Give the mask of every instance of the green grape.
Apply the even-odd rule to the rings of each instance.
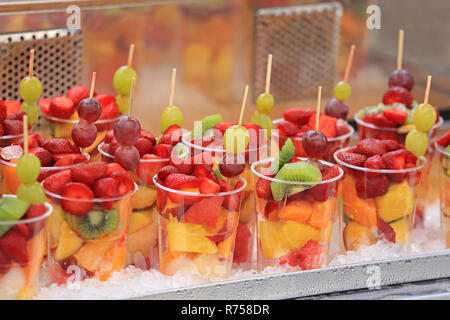
[[[43,189],[39,182],[35,181],[33,182],[28,184],[22,183],[19,187],[17,191],[17,196],[18,198],[26,201],[32,204],[44,203],[46,199],[46,197]]]
[[[19,90],[20,95],[25,102],[34,103],[38,100],[42,93],[42,85],[39,79],[40,78],[34,77],[36,76],[31,77],[27,76],[21,80]]]
[[[239,154],[245,151],[249,143],[249,133],[247,129],[242,126],[236,125],[227,129],[223,137],[223,144],[226,152],[230,153]]]
[[[269,138],[270,138],[271,134],[271,131],[273,127],[273,123],[271,118],[268,115],[259,113],[258,110],[257,112],[256,110],[251,119],[251,123],[257,124],[258,125],[267,130],[266,133],[266,137]]]
[[[137,76],[136,72],[133,68],[126,66],[121,66],[121,67],[117,69],[114,75],[113,80],[113,85],[116,91],[121,95],[129,95],[131,88],[132,78],[134,77],[137,83]]]
[[[413,153],[416,157],[419,157],[423,155],[427,152],[428,146],[428,137],[426,133],[413,129],[408,133],[406,137],[405,144],[406,149]]]
[[[40,172],[41,163],[38,157],[32,154],[28,153],[21,156],[17,163],[16,171],[19,178],[23,183],[31,183],[37,180]]]
[[[262,93],[257,97],[256,101],[256,105],[259,112],[263,114],[268,114],[272,111],[274,104],[274,97],[269,93]]]
[[[427,132],[434,126],[437,117],[435,109],[429,104],[421,104],[415,108],[414,111],[414,122],[418,131]]]
[[[161,115],[160,122],[160,126],[161,130],[163,133],[172,125],[176,124],[181,127],[182,127],[183,121],[183,115],[181,111],[178,107],[174,106],[167,106],[169,107],[165,108]]]
[[[128,114],[130,106],[130,99],[128,95],[117,95],[115,99],[116,99],[116,103],[121,114]]]
[[[23,102],[20,110],[26,113],[28,118],[28,123],[31,125],[37,121],[39,117],[39,108],[35,102],[30,103],[28,102]]]
[[[337,83],[334,88],[334,92],[335,98],[341,101],[343,101],[349,97],[351,93],[351,87],[347,82],[341,81]]]

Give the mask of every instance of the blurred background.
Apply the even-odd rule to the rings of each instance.
[[[81,85],[89,86],[92,71],[97,71],[96,92],[115,95],[112,83],[113,74],[119,66],[126,64],[130,43],[136,44],[133,65],[138,74],[137,98],[134,112],[146,129],[159,132],[159,116],[168,103],[171,71],[174,66],[178,69],[174,103],[183,110],[186,128],[192,128],[194,121],[212,113],[220,112],[225,120],[237,120],[244,86],[248,83],[252,90],[252,98],[245,112],[244,121],[249,120],[254,111],[255,96],[263,91],[267,53],[273,53],[272,90],[276,103],[272,118],[280,117],[288,107],[315,107],[315,90],[319,84],[324,86],[324,101],[332,94],[332,84],[342,79],[350,46],[355,43],[356,51],[349,81],[352,87],[352,94],[348,101],[352,115],[362,107],[379,103],[387,87],[388,76],[396,66],[398,29],[405,29],[405,44],[402,65],[415,76],[416,83],[413,93],[418,102],[423,100],[426,75],[431,74],[433,78],[430,102],[438,106],[445,115],[450,103],[450,23],[447,16],[450,6],[449,0],[381,0],[377,1],[355,0],[330,1],[308,0],[218,0],[188,1],[114,0],[68,1],[36,0],[32,1],[1,1],[0,6],[0,46],[11,42],[11,36],[33,31],[65,28],[69,14],[65,11],[69,5],[78,5],[81,10],[81,29],[74,32],[81,38],[82,45],[72,48],[79,51],[80,59],[73,63],[64,60],[63,76],[59,70],[44,85],[45,94],[64,94],[73,78]],[[4,66],[13,53],[0,49],[2,60],[2,99],[17,99],[19,82],[28,66],[18,63]],[[380,29],[368,29],[366,23],[368,18],[367,7],[375,3],[380,9]],[[47,64],[53,63],[51,53],[44,63],[41,52],[36,51],[36,74]],[[63,77],[56,87],[61,92],[55,92],[54,80]]]

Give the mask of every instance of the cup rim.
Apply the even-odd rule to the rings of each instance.
[[[41,111],[42,116],[47,120],[50,120],[54,122],[59,122],[69,124],[75,124],[79,122],[79,120],[73,119],[65,119],[52,116],[49,115],[44,113]],[[122,114],[117,117],[113,118],[105,119],[98,120],[93,123],[95,124],[106,124],[111,123],[117,121],[120,117],[124,116]]]
[[[355,132],[355,130],[346,120],[345,122],[350,131],[347,133],[343,135],[331,138],[327,138],[328,143],[329,142],[334,142],[344,140],[351,137]],[[302,137],[290,136],[281,136],[279,135],[277,130],[275,128],[273,131],[272,129],[272,134],[281,137],[288,139],[286,138],[291,138],[291,140],[300,141],[302,141]],[[285,118],[278,118],[273,121],[274,126],[282,121],[287,121],[283,119]]]
[[[170,160],[169,158],[153,159],[143,159],[141,157],[139,163],[153,163],[162,162],[166,162]],[[102,141],[99,145],[98,143],[97,149],[101,155],[113,160],[114,158],[114,156],[102,150],[102,146],[104,145],[104,141]]]
[[[46,207],[47,211],[42,215],[37,217],[26,219],[10,221],[0,221],[0,225],[10,225],[23,224],[27,224],[37,222],[45,219],[50,216],[53,212],[53,206],[51,206],[48,202],[44,202],[44,206]],[[7,194],[3,194],[3,197],[17,198],[17,195]]]
[[[62,166],[42,167],[41,165],[40,170],[44,171],[48,171],[65,170],[80,166],[90,161],[90,155],[87,153],[85,152],[81,154],[84,155],[87,159],[86,161],[70,165],[66,166]],[[1,164],[12,167],[17,167],[17,163],[11,163],[10,161],[6,161],[0,158],[0,164]]]
[[[138,185],[134,182],[133,181],[134,186],[134,190],[131,191],[126,194],[119,197],[107,198],[102,198],[84,199],[80,199],[65,197],[61,195],[46,190],[43,184],[45,180],[45,178],[41,183],[42,188],[43,186],[44,193],[53,198],[60,200],[74,201],[81,202],[88,202],[99,203],[120,200],[133,195],[138,191]]]
[[[23,137],[24,134],[22,133],[18,135],[6,135],[0,136],[0,141],[3,140],[10,140]]]
[[[444,147],[438,144],[436,140],[434,143],[436,148],[438,151],[440,153],[446,156],[450,157],[450,153],[446,152]]]
[[[419,157],[417,161],[420,161],[420,165],[416,165],[416,167],[403,169],[399,170],[389,169],[371,169],[352,165],[341,160],[337,157],[337,155],[351,148],[352,147],[348,147],[336,151],[333,155],[334,158],[337,163],[348,168],[365,172],[374,173],[384,173],[388,174],[403,173],[409,173],[417,171],[423,169],[427,161],[425,157],[423,156]]]
[[[373,124],[368,123],[362,120],[363,119],[358,117],[358,112],[354,114],[354,119],[357,124],[365,127],[373,129],[382,131],[386,131],[398,133],[398,129],[400,128],[395,127],[397,128],[380,127]],[[438,128],[442,125],[444,121],[442,117],[443,116],[439,116],[439,121],[433,125],[433,126],[430,131]]]
[[[319,182],[305,181],[289,181],[268,177],[264,175],[256,170],[256,166],[262,164],[266,164],[276,159],[273,157],[271,158],[267,158],[256,162],[251,165],[251,170],[257,177],[265,179],[274,182],[292,185],[308,185],[308,186],[312,184],[316,185],[320,185],[330,183],[337,181],[343,177],[344,173],[343,169],[337,166],[339,171],[339,175],[331,179],[327,180],[323,180]],[[322,160],[317,160],[328,167],[334,166],[335,164]],[[303,161],[310,159],[305,157],[294,157]]]
[[[157,182],[157,176],[159,174],[155,174],[152,179],[154,184],[159,188],[165,191],[172,193],[179,194],[185,196],[196,196],[200,198],[220,196],[226,196],[230,195],[235,194],[242,191],[246,188],[247,184],[247,180],[239,176],[234,177],[243,183],[243,185],[237,189],[226,192],[221,192],[213,194],[206,194],[190,192],[174,189],[169,188]]]

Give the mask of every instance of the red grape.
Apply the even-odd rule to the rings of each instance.
[[[348,115],[349,109],[348,105],[344,102],[337,99],[333,97],[334,98],[330,99],[325,108],[325,113],[326,115],[341,119],[346,120]]]
[[[114,161],[122,166],[124,169],[129,170],[134,170],[139,165],[140,159],[140,155],[138,150],[133,146],[125,146],[121,145],[117,150],[114,156]]]
[[[78,114],[80,118],[90,122],[94,122],[98,120],[100,117],[102,113],[102,107],[98,100],[94,98],[86,98],[88,99],[83,99],[78,105]]]
[[[219,169],[221,174],[226,177],[234,177],[240,175],[245,169],[246,164],[245,163],[245,157],[243,154],[237,155],[227,153],[227,154],[224,155],[221,163],[219,163]]]
[[[326,150],[327,146],[327,140],[326,136],[322,133],[318,131],[310,130],[303,135],[302,140],[302,146],[304,150],[309,156],[313,158],[320,159]]]
[[[71,135],[74,142],[78,147],[84,148],[89,146],[93,144],[96,139],[97,135],[97,128],[93,123],[83,120],[81,120],[73,127]]]
[[[390,74],[389,79],[389,87],[392,87],[397,86],[402,87],[409,91],[411,91],[414,85],[414,78],[407,70],[401,69],[400,70],[396,69]]]
[[[141,127],[139,123],[136,119],[126,116],[119,119],[115,124],[113,130],[115,136],[117,141],[122,145],[134,145],[140,137],[141,133]]]

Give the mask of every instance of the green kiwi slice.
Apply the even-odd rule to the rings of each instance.
[[[272,163],[269,169],[271,171],[276,174],[280,169],[294,157],[295,153],[295,148],[291,139],[289,138],[288,138],[277,156]]]
[[[322,175],[319,169],[315,166],[311,164],[306,162],[300,161],[301,162],[288,163],[284,164],[277,174],[276,173],[275,179],[293,182],[311,182],[311,184],[300,185],[296,185],[273,181],[272,181],[270,185],[273,197],[275,201],[281,201],[286,195],[289,196],[313,187],[317,184],[313,182],[318,182],[322,181]]]
[[[83,239],[88,240],[95,240],[99,238],[103,235],[109,234],[117,229],[119,225],[120,219],[120,215],[116,209],[109,210],[111,211],[93,210],[89,211],[86,215],[80,216],[74,216],[66,217],[70,227],[75,230]]]

